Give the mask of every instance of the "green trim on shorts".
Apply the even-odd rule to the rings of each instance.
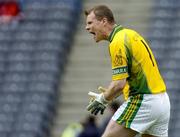
[[[130,128],[131,124],[133,121],[138,111],[139,110],[143,100],[143,94],[140,94],[136,95],[130,98],[130,100],[127,105],[120,117],[117,119],[117,123],[118,123],[125,126],[126,128]]]

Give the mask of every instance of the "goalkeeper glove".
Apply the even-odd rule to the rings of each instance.
[[[101,113],[102,114],[103,114],[105,109],[106,109],[107,105],[108,105],[109,101],[108,101],[104,98],[104,94],[102,93],[98,94],[93,92],[89,92],[88,95],[90,95],[93,100],[92,99],[87,107],[87,110],[91,112],[91,114],[97,115],[100,111]]]

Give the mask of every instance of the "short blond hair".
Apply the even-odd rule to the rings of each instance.
[[[107,6],[103,5],[100,5],[96,6],[88,10],[85,10],[84,14],[87,16],[92,12],[94,12],[95,16],[97,20],[102,20],[104,17],[107,18],[108,22],[111,23],[115,23],[114,17],[112,12]]]

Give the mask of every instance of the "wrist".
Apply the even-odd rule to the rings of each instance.
[[[109,101],[105,98],[105,97],[103,93],[102,92],[100,101],[104,104],[109,104],[111,102]]]

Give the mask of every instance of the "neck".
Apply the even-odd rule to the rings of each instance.
[[[107,26],[106,33],[106,40],[108,40],[108,38],[113,30],[115,26],[116,28],[117,24],[110,24]]]

